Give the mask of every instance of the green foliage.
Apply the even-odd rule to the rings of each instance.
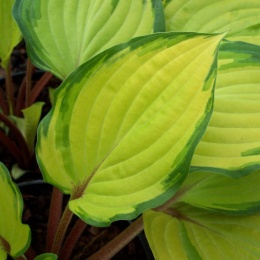
[[[165,19],[166,25],[166,30],[171,31],[186,31],[206,33],[219,33],[228,32],[227,39],[233,41],[241,41],[259,45],[260,43],[260,18],[259,14],[260,8],[260,1],[250,0],[245,1],[241,0],[184,0],[164,0]]]
[[[170,206],[161,212],[156,212],[151,210],[144,213],[144,222],[145,232],[156,259],[237,259],[259,259],[260,255],[259,243],[260,235],[260,207],[259,170],[241,178],[235,179],[209,172],[193,172],[189,174],[182,186],[174,197]]]
[[[115,45],[129,40],[134,37],[164,30],[163,10],[160,1],[156,0],[137,1],[133,0],[127,1],[100,0],[82,1],[46,0],[18,0],[14,7],[13,14],[26,40],[30,57],[37,67],[50,71],[58,77],[64,79],[74,70],[80,65],[92,57],[106,49]]]
[[[21,223],[22,214],[23,206],[23,201],[22,197],[18,188],[12,181],[9,173],[5,166],[0,162],[0,196],[1,200],[0,207],[0,253],[1,259],[6,259],[7,254],[13,257],[17,257],[21,255],[28,249],[30,242],[30,230],[29,226]]]
[[[259,259],[260,228],[259,224],[260,200],[260,79],[259,72],[260,58],[259,3],[254,0],[245,1],[239,0],[164,0],[127,1],[123,0],[15,0],[13,15],[26,41],[30,59],[37,67],[51,72],[64,81],[53,94],[52,103],[53,107],[38,127],[36,152],[39,166],[45,181],[58,188],[54,188],[50,212],[49,231],[46,254],[39,255],[36,259],[56,259],[70,256],[74,239],[86,223],[97,226],[106,226],[117,220],[139,218],[120,236],[89,259],[108,259],[126,243],[141,231],[143,221],[146,236],[156,259]],[[12,181],[6,168],[0,164],[0,259],[9,254],[14,257],[20,256],[27,250],[30,239],[28,226],[21,224],[21,213],[23,205],[18,189]],[[25,109],[17,109],[10,80],[7,76],[7,107],[0,91],[1,122],[0,141],[8,147],[13,145],[14,138],[32,158],[35,148],[34,138],[42,107],[41,103],[35,103],[36,95],[30,95],[31,85],[27,86]],[[0,25],[4,33],[4,39],[0,44],[1,65],[6,71],[12,49],[20,37],[11,15],[11,1],[1,1]],[[61,219],[56,211],[62,204],[60,192],[71,195]],[[81,219],[63,244],[63,240],[74,213]],[[27,153],[19,152],[18,148],[10,150],[21,165],[20,157]],[[32,66],[28,63],[26,82],[30,82]],[[42,82],[33,93],[38,93],[47,82],[45,77]],[[15,234],[18,229],[22,237],[17,240]],[[6,31],[7,25],[11,28],[10,33]],[[10,119],[15,119],[16,126]]]
[[[241,42],[222,42],[218,57],[218,74],[216,84],[214,107],[213,113],[205,134],[195,151],[191,164],[193,168],[201,168],[223,174],[238,178],[255,170],[259,169],[260,163],[260,121],[257,119],[260,118],[260,78],[259,74],[260,58],[260,46],[253,45]]]
[[[36,260],[57,260],[58,258],[58,256],[54,254],[49,253],[46,253],[39,255],[35,258],[33,259]]]
[[[217,213],[187,206],[177,208],[170,209],[166,212],[153,212],[151,211],[144,213],[145,232],[156,259],[179,259],[183,260],[187,259],[211,259],[216,260],[221,259],[225,260],[234,259],[260,259],[259,241],[260,237],[260,216],[259,214],[236,217],[228,215],[224,215]]]
[[[85,221],[101,226],[109,224],[113,220],[137,217],[144,209],[157,206],[171,197],[187,174],[189,162],[196,146],[207,125],[212,110],[213,90],[216,72],[216,49],[222,36],[216,36],[189,34],[161,33],[134,39],[128,43],[108,50],[82,66],[67,78],[56,93],[53,109],[40,125],[38,135],[37,159],[46,181],[58,187],[66,193],[71,194],[70,209]]]
[[[15,0],[1,0],[0,5],[0,18],[1,16],[0,23],[0,66],[6,69],[8,67],[12,51],[15,46],[21,41],[22,37],[21,33],[19,29],[12,16],[11,11]]]

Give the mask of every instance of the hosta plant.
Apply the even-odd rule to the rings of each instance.
[[[260,47],[258,43],[260,21],[256,14],[260,6],[254,1],[205,1],[201,0],[135,1],[15,0],[13,15],[24,37],[30,59],[35,66],[52,73],[63,82],[54,92],[53,105],[48,114],[42,119],[38,128],[36,150],[37,161],[45,182],[54,185],[51,201],[45,254],[38,255],[29,247],[30,233],[29,227],[21,223],[22,199],[5,166],[0,167],[2,193],[0,207],[0,256],[9,255],[14,258],[25,257],[29,259],[72,259],[73,248],[87,225],[106,227],[119,220],[132,220],[132,224],[114,239],[87,259],[109,259],[143,230],[156,259],[260,259],[260,192],[259,188],[260,160]],[[68,195],[69,200],[62,213],[62,194]],[[67,232],[73,216],[79,217],[74,227]],[[15,226],[8,224],[10,214],[14,220]],[[14,235],[14,229],[21,234],[18,241]],[[207,19],[213,19],[215,24],[205,24]],[[7,204],[19,206],[8,209]]]

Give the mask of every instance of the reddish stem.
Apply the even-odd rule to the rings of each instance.
[[[1,113],[0,114],[0,121],[1,121],[9,128],[17,142],[21,150],[22,150],[21,157],[23,159],[23,163],[26,168],[29,167],[31,160],[31,154],[26,142],[23,136],[20,131],[16,126],[8,117]]]
[[[21,152],[17,146],[12,142],[10,138],[8,138],[1,130],[0,133],[0,142],[10,153],[13,156],[20,166],[24,166],[23,164],[23,160],[20,159],[23,157],[23,156]]]
[[[9,113],[9,109],[7,103],[6,103],[4,94],[1,88],[0,90],[0,107],[2,110],[4,114],[8,114]]]
[[[20,116],[22,115],[21,111],[24,107],[24,103],[26,87],[26,76],[25,76],[22,81],[20,85],[19,90],[18,96],[16,101],[15,114],[15,115]]]
[[[48,223],[47,234],[46,248],[46,252],[50,252],[52,247],[55,235],[60,221],[62,209],[63,195],[63,194],[58,188],[54,187],[53,188],[51,202],[50,207]]]
[[[116,237],[97,252],[87,259],[90,260],[103,260],[110,259],[117,253],[141,232],[143,231],[143,219],[141,215],[137,220],[136,220],[128,227]]]
[[[25,98],[25,107],[28,107],[29,105],[29,98],[31,90],[31,84],[32,86],[31,81],[32,75],[34,68],[33,64],[31,63],[30,59],[27,59],[27,64],[26,77],[26,81]]]
[[[71,259],[71,255],[74,248],[77,242],[84,231],[87,225],[87,224],[80,219],[78,219],[72,230],[66,240],[63,247],[60,255],[60,259],[67,260]]]
[[[13,114],[14,110],[14,95],[13,84],[11,70],[11,64],[9,63],[6,69],[5,83],[6,87],[6,91],[7,99],[9,107],[9,114]]]
[[[59,254],[61,247],[63,241],[69,225],[73,216],[73,213],[72,213],[67,205],[64,212],[63,213],[61,220],[57,229],[56,233],[52,247],[51,253],[53,253],[59,255]]]
[[[42,90],[52,77],[53,75],[49,72],[45,72],[41,78],[40,78],[31,91],[28,101],[28,104],[29,106],[33,104],[34,103],[41,92]]]
[[[25,255],[27,259],[28,260],[33,260],[37,255],[33,248],[31,247],[29,247],[25,254]]]

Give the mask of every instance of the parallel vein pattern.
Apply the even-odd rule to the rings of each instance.
[[[260,165],[260,76],[259,72],[260,64],[260,47],[244,43],[226,43],[221,46],[219,56],[219,66],[217,79],[213,114],[208,127],[203,138],[196,149],[192,162],[192,166],[210,168],[214,171],[220,171],[225,174],[229,174],[234,177],[239,177],[254,170],[259,169]]]
[[[62,80],[80,65],[95,55],[112,46],[127,41],[136,36],[144,35],[163,30],[164,26],[162,21],[162,7],[159,0],[136,1],[112,0],[47,0],[43,1],[37,0],[16,1],[13,13],[27,43],[29,54],[33,62],[39,67],[52,72]],[[155,19],[160,26],[154,26]]]
[[[179,209],[174,209],[166,214],[164,213],[151,211],[144,213],[144,222],[145,232],[154,255],[156,259],[188,259],[203,259],[201,260],[211,259],[216,260],[221,259],[225,260],[234,259],[259,259],[260,255],[259,243],[260,235],[259,214],[254,215],[235,217],[213,213],[200,209],[192,208],[187,206]]]
[[[187,173],[192,153],[206,127],[212,111],[213,89],[216,71],[216,49],[222,36],[214,36],[191,34],[163,33],[137,38],[125,44],[112,48],[82,66],[66,80],[59,89],[53,109],[40,126],[37,153],[39,164],[47,181],[61,188],[64,192],[72,194],[70,208],[83,219],[97,225],[107,225],[113,220],[123,218],[131,218],[138,215],[146,208],[158,205],[174,194]]]
[[[243,1],[245,0],[210,0],[212,1],[204,0],[167,0],[164,7],[165,11],[166,25],[166,31],[188,31],[206,33],[221,33],[228,32],[227,39],[232,40],[243,41],[260,45],[260,18],[259,14],[260,10],[260,2],[253,0]]]

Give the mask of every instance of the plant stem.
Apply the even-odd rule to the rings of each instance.
[[[19,92],[17,97],[15,111],[15,115],[20,116],[22,115],[21,111],[24,106],[25,93],[26,85],[26,76],[25,76],[22,81],[19,87]]]
[[[30,60],[31,59],[27,59],[27,63],[26,78],[26,83],[25,100],[25,107],[28,107],[29,98],[31,90],[31,81],[33,69],[33,66]]]
[[[141,215],[137,220],[136,220],[128,227],[116,237],[106,245],[97,252],[87,259],[90,260],[106,260],[110,259],[117,253],[141,232],[143,231],[143,219]]]
[[[78,240],[84,231],[87,225],[85,222],[80,219],[78,219],[72,230],[67,238],[61,251],[60,258],[60,259],[67,260],[71,259],[71,254]]]
[[[1,130],[0,133],[0,143],[7,149],[17,162],[20,166],[23,166],[23,161],[21,160],[22,156],[22,154],[18,147],[12,142],[10,138],[8,138]]]
[[[11,64],[10,61],[6,69],[5,83],[6,87],[6,89],[7,99],[9,107],[9,114],[13,114],[14,108],[14,95],[13,84],[11,70]]]
[[[30,94],[30,96],[28,100],[28,104],[29,106],[34,103],[41,92],[42,90],[52,77],[53,75],[49,72],[45,72],[38,82],[36,84],[32,90]]]
[[[13,134],[16,139],[17,143],[18,141],[19,146],[22,151],[23,166],[27,168],[29,168],[31,159],[31,153],[23,136],[20,131],[12,121],[6,116],[2,113],[0,113],[0,121],[2,121],[10,130]],[[20,166],[22,166],[21,164]]]
[[[73,213],[72,213],[67,205],[63,213],[61,220],[57,229],[56,233],[52,247],[51,253],[53,253],[59,255],[59,252],[63,241],[69,225],[73,216]]]
[[[29,247],[25,254],[25,255],[28,260],[32,260],[36,257],[36,253],[32,247]]]
[[[54,187],[53,188],[52,195],[51,199],[49,215],[48,222],[47,234],[46,245],[46,252],[50,252],[52,247],[55,235],[56,232],[60,221],[62,209],[63,195],[63,194],[58,188]]]
[[[4,114],[8,114],[9,113],[9,109],[7,103],[6,105],[4,94],[1,88],[0,91],[0,109],[1,107],[2,111]]]

